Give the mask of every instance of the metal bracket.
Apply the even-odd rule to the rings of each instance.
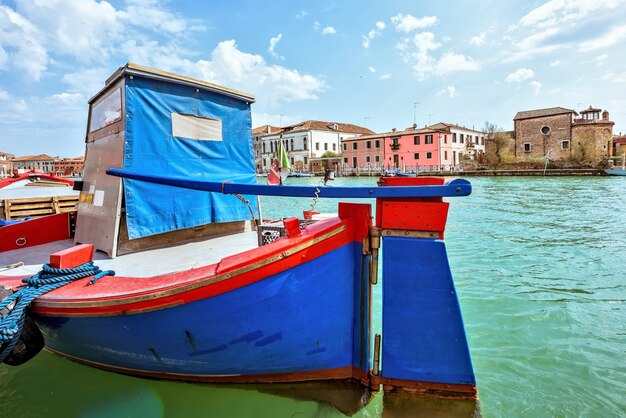
[[[371,257],[370,260],[370,269],[369,273],[370,279],[371,284],[377,284],[378,280],[378,251],[380,247],[380,229],[375,227],[370,227],[370,234],[368,238]]]
[[[385,237],[397,237],[416,238],[420,238],[437,239],[439,236],[437,232],[425,231],[404,230],[394,229],[381,229],[379,234]]]
[[[381,335],[379,334],[375,334],[374,343],[373,366],[372,371],[372,375],[377,376],[381,375],[380,374],[380,357],[381,339]]]

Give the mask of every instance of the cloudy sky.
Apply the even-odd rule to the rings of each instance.
[[[0,150],[17,155],[41,153],[63,156],[83,155],[87,100],[101,88],[107,76],[127,61],[208,80],[257,95],[253,108],[253,125],[285,125],[308,119],[355,123],[380,132],[441,121],[479,128],[489,121],[510,130],[514,114],[520,110],[559,106],[579,110],[590,105],[609,110],[616,132],[626,132],[626,0],[474,1],[366,1],[348,0],[286,1],[109,0],[0,0]]]

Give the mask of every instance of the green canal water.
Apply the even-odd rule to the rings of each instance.
[[[470,197],[452,199],[446,235],[447,247],[463,313],[479,389],[480,405],[458,401],[414,400],[366,393],[350,387],[294,385],[223,386],[156,381],[125,376],[86,367],[45,352],[21,367],[0,366],[0,416],[33,417],[341,417],[409,417],[413,416],[436,417],[482,415],[486,417],[579,417],[613,417],[626,416],[626,210],[626,180],[622,178],[506,178],[470,178],[475,190]],[[310,199],[263,199],[265,218],[292,215],[310,207]],[[372,178],[336,179],[335,185],[374,185]],[[320,199],[316,208],[323,212],[336,212],[336,202]],[[290,184],[316,184],[318,179],[288,179]],[[380,312],[380,285],[374,309]],[[380,313],[374,317],[375,326],[380,327]]]

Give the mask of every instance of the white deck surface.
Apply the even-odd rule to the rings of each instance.
[[[113,269],[118,276],[137,277],[149,277],[172,272],[183,271],[219,262],[222,258],[255,248],[258,244],[256,231],[253,231],[191,242],[182,245],[165,247],[123,255],[111,260],[103,252],[94,252],[94,263],[103,270]],[[74,246],[73,240],[64,240],[42,245],[0,253],[0,265],[6,265],[23,262],[24,266],[6,270],[0,269],[0,275],[14,276],[21,275],[31,275],[41,270],[42,265],[49,262],[49,254]]]

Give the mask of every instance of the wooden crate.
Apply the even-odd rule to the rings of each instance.
[[[29,217],[37,217],[66,212],[74,211],[79,200],[79,195],[70,195],[66,196],[40,197],[27,198],[5,199],[0,201],[2,204],[2,214],[5,220],[10,220],[22,219]]]

